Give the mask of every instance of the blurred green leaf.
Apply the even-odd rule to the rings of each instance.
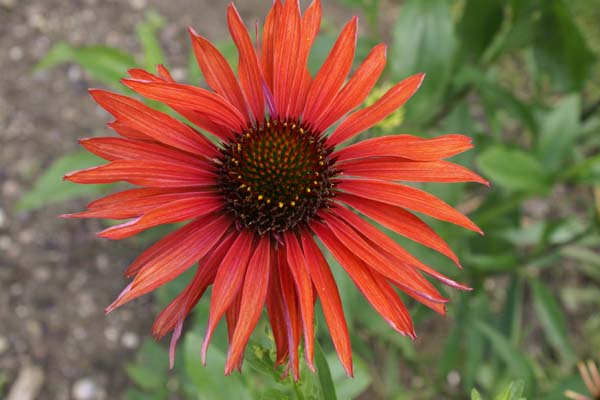
[[[477,164],[482,173],[491,181],[492,186],[496,185],[512,190],[519,190],[535,192],[544,187],[545,179],[542,167],[538,161],[529,154],[521,150],[515,149],[510,149],[498,146],[494,146],[483,151],[477,158]]]
[[[457,27],[457,32],[460,37],[462,45],[469,51],[479,55],[484,51],[498,31],[502,23],[504,2],[503,0],[489,0],[485,1],[477,0],[467,0],[465,6],[462,17]]]
[[[524,381],[517,381],[511,383],[506,389],[495,398],[495,400],[526,400],[522,396],[524,388]]]
[[[251,399],[252,397],[245,386],[242,375],[232,375],[228,377],[223,375],[223,370],[226,360],[226,356],[220,349],[213,345],[209,350],[207,356],[207,366],[202,365],[200,354],[200,350],[202,347],[202,338],[194,332],[191,332],[186,334],[183,346],[184,350],[184,361],[186,374],[194,386],[199,399],[204,399],[208,400],[217,399]]]
[[[482,400],[482,398],[480,394],[476,389],[472,389],[471,394],[471,400]]]
[[[441,99],[449,82],[455,53],[456,43],[454,28],[449,2],[445,0],[409,0],[403,3],[399,17],[393,29],[394,41],[390,49],[391,68],[396,79],[402,79],[422,71],[427,74],[418,94],[407,105],[408,111],[414,110],[417,118],[430,116],[431,111],[439,108]]]
[[[561,90],[580,90],[595,61],[595,57],[588,47],[565,2],[561,0],[545,0],[543,4],[543,13],[535,25],[535,32],[534,55],[540,72],[549,75],[555,86]]]
[[[163,17],[154,11],[148,11],[145,20],[138,24],[136,28],[137,37],[142,46],[145,66],[149,71],[155,70],[158,64],[165,64],[165,60],[164,53],[160,44],[158,37],[159,30],[164,27],[166,23]]]
[[[128,399],[153,398],[160,399],[167,399],[167,392],[166,387],[168,376],[168,353],[162,346],[150,339],[146,339],[140,348],[137,355],[135,363],[128,363],[125,367],[128,377],[144,392],[132,391],[127,394]],[[153,397],[149,397],[151,393]]]
[[[52,203],[61,202],[73,198],[87,196],[91,197],[100,193],[106,190],[106,185],[87,185],[75,184],[67,181],[63,181],[63,177],[66,173],[100,164],[103,160],[96,156],[86,151],[78,151],[59,158],[36,179],[31,190],[25,193],[19,201],[17,205],[17,210],[21,211],[39,208],[45,205]]]
[[[136,66],[134,57],[120,50],[114,48],[103,46],[90,46],[77,48],[61,42],[56,44],[38,64],[34,67],[34,71],[44,70],[65,62],[74,62],[78,64],[95,79],[107,85],[120,88],[120,79],[126,74],[127,70]]]
[[[553,295],[549,290],[542,282],[535,278],[531,278],[529,281],[532,291],[536,314],[542,325],[546,336],[551,344],[564,360],[566,368],[571,365],[576,361],[575,352],[569,340],[567,330],[567,325],[565,317]]]
[[[494,352],[507,366],[509,375],[515,378],[522,379],[525,383],[526,394],[535,393],[535,378],[531,364],[525,357],[519,348],[513,347],[506,337],[490,326],[480,321],[474,326],[484,334],[491,343]]]
[[[358,354],[354,353],[353,356],[353,368],[354,376],[350,379],[346,376],[345,372],[338,359],[336,353],[329,353],[325,359],[330,367],[331,376],[334,384],[335,393],[339,399],[353,399],[357,397],[367,389],[371,383],[371,372],[369,367]]]
[[[546,169],[552,171],[556,171],[562,167],[564,159],[571,153],[572,153],[576,135],[580,129],[579,118],[581,107],[579,95],[572,95],[564,98],[553,110],[543,117],[541,125],[541,133],[537,149],[541,162]]]
[[[325,400],[337,400],[336,389],[333,383],[333,381],[327,360],[319,343],[316,340],[314,346],[315,365],[321,389],[322,399]]]

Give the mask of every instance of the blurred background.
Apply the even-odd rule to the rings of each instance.
[[[471,184],[421,185],[471,216],[487,233],[484,238],[434,220],[427,220],[451,245],[463,261],[464,271],[425,249],[398,238],[409,250],[434,267],[475,289],[469,293],[441,289],[451,300],[446,318],[408,301],[419,337],[415,342],[399,336],[380,319],[331,259],[341,293],[355,351],[355,379],[345,379],[320,316],[318,335],[331,374],[323,366],[317,375],[304,368],[298,385],[272,369],[272,344],[264,319],[248,347],[243,375],[222,376],[227,336],[223,332],[211,350],[207,368],[200,365],[199,353],[208,302],[207,295],[185,326],[174,371],[168,372],[167,339],[157,344],[149,336],[153,318],[187,280],[187,276],[105,317],[103,310],[127,283],[120,273],[147,246],[165,233],[164,227],[119,243],[94,238],[107,222],[57,219],[59,214],[82,210],[90,199],[116,188],[74,185],[60,181],[63,173],[96,164],[100,161],[79,149],[76,138],[111,135],[105,124],[111,119],[87,96],[88,87],[103,87],[126,93],[118,81],[131,66],[153,69],[158,62],[168,66],[176,80],[204,84],[190,53],[188,25],[217,44],[234,65],[237,53],[228,38],[225,13],[228,2],[203,0],[0,0],[0,398],[15,400],[44,399],[331,399],[326,380],[333,380],[338,399],[563,399],[565,389],[587,393],[576,367],[578,359],[600,359],[600,63],[600,0],[324,0],[323,24],[309,63],[313,72],[319,69],[343,23],[355,14],[361,15],[357,61],[361,61],[375,43],[387,42],[389,66],[379,84],[378,95],[395,82],[416,72],[427,72],[425,83],[409,104],[366,134],[412,133],[426,137],[456,131],[473,137],[477,148],[454,160],[478,171],[492,182],[491,190]],[[248,26],[267,14],[271,0],[240,0],[235,3]]]

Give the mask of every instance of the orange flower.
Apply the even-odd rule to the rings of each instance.
[[[313,78],[307,68],[308,53],[320,27],[321,3],[315,0],[301,16],[298,0],[275,1],[262,30],[262,43],[255,46],[233,4],[227,11],[229,29],[239,52],[238,77],[210,41],[190,30],[195,55],[210,90],[175,82],[165,68],[159,65],[158,76],[135,68],[122,83],[146,98],[165,103],[204,132],[130,98],[101,90],[90,91],[95,100],[117,119],[109,125],[121,136],[82,140],[83,147],[109,161],[106,165],[70,173],[64,178],[77,183],[109,183],[124,181],[141,187],[117,193],[92,202],[86,211],[68,217],[128,219],[125,223],[105,229],[98,236],[120,240],[161,224],[191,221],[144,251],[124,273],[133,280],[106,311],[112,310],[168,282],[198,262],[196,273],[189,285],[157,318],[152,331],[158,339],[173,329],[171,363],[184,320],[209,286],[213,285],[209,319],[202,352],[203,361],[213,332],[222,317],[226,317],[230,344],[225,373],[241,368],[245,346],[266,305],[277,349],[277,364],[285,362],[298,380],[298,348],[303,337],[306,362],[313,368],[314,304],[318,297],[339,358],[348,375],[352,375],[352,358],[349,336],[336,284],[317,239],[332,253],[375,309],[398,333],[415,337],[412,320],[395,287],[443,315],[446,301],[422,273],[461,290],[469,289],[425,265],[357,213],[361,213],[393,231],[444,254],[458,264],[458,259],[445,242],[410,210],[481,232],[469,219],[439,199],[422,190],[395,182],[488,182],[461,166],[443,160],[472,148],[470,138],[455,134],[426,139],[408,135],[383,136],[344,146],[344,142],[369,129],[403,105],[417,90],[425,75],[417,74],[393,86],[383,97],[370,106],[354,111],[366,98],[386,66],[386,46],[377,45],[347,81],[356,48],[357,18],[353,18],[344,28],[319,72]],[[216,137],[217,145],[205,137],[204,131]]]

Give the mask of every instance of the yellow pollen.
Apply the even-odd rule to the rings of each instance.
[[[269,204],[271,203],[271,200],[270,199],[266,199],[266,203]]]
[[[258,200],[261,201],[259,200],[263,200],[264,197],[262,194],[258,196]]]
[[[324,162],[323,161],[319,161],[319,165],[322,166],[324,166]]]
[[[284,204],[285,203],[279,202],[278,205],[279,208],[283,208]]]
[[[305,132],[303,128],[299,128],[299,132],[302,134],[306,133]]]
[[[315,181],[313,181],[313,183],[316,187],[318,184],[318,183],[315,179]]]
[[[296,205],[296,202],[295,201],[291,201],[290,204],[292,207]]]
[[[306,188],[306,192],[309,193],[311,193],[311,189],[310,188]]]

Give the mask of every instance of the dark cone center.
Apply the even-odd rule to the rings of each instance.
[[[331,150],[326,148],[323,139],[316,134],[296,123],[273,120],[255,128],[249,128],[223,149],[219,174],[221,190],[227,202],[227,210],[237,219],[239,226],[255,230],[261,235],[269,232],[278,233],[293,229],[299,225],[311,221],[320,208],[327,207],[333,194],[333,185],[331,179],[335,172],[329,157]]]

